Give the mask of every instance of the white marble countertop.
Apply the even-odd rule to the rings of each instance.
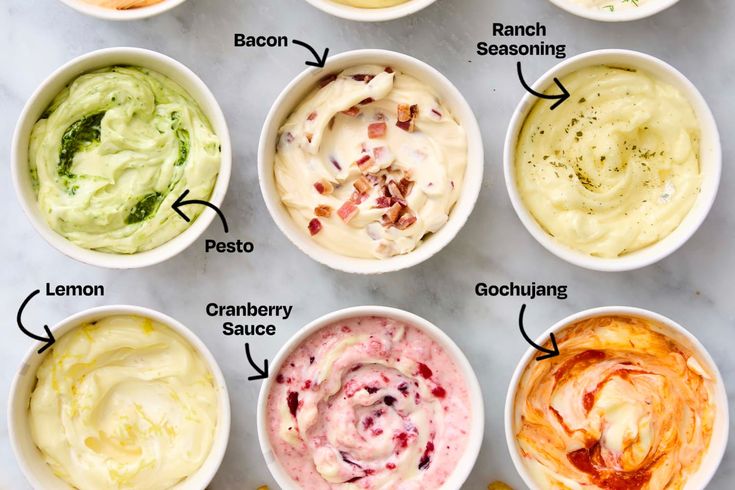
[[[48,282],[103,283],[108,295],[101,299],[49,298],[35,299],[26,317],[31,325],[54,324],[68,315],[96,305],[122,303],[144,305],[175,316],[202,337],[217,358],[227,378],[232,399],[233,419],[230,447],[212,489],[253,489],[264,483],[276,487],[265,466],[257,443],[255,416],[259,382],[250,382],[243,338],[225,338],[220,332],[220,321],[205,316],[204,305],[211,301],[295,305],[292,317],[279,323],[276,337],[252,341],[258,356],[271,358],[296,329],[322,314],[350,305],[377,304],[402,307],[442,326],[466,353],[480,376],[486,404],[486,431],[482,453],[466,488],[477,489],[498,478],[523,489],[506,449],[502,412],[508,381],[526,345],[518,334],[516,320],[522,299],[477,298],[472,291],[476,282],[544,282],[569,284],[569,300],[537,299],[530,305],[527,320],[532,337],[568,314],[590,307],[617,304],[645,307],[673,318],[696,334],[718,362],[731,396],[735,389],[735,302],[733,298],[735,259],[735,179],[730,169],[735,153],[735,113],[733,105],[735,3],[730,0],[683,0],[675,7],[649,20],[619,25],[590,22],[564,13],[545,0],[438,0],[432,7],[410,18],[378,25],[362,25],[327,16],[301,0],[191,0],[170,13],[151,20],[132,23],[111,23],[84,17],[56,0],[9,0],[0,5],[0,153],[8,162],[13,128],[25,100],[50,72],[74,56],[102,47],[137,46],[161,51],[187,64],[210,86],[228,117],[234,145],[234,172],[224,208],[236,237],[256,242],[256,254],[240,257],[205,255],[201,243],[162,265],[142,270],[117,272],[83,265],[61,255],[38,236],[17,203],[7,162],[0,171],[0,195],[5,197],[0,255],[5,258],[0,293],[4,330],[0,353],[0,489],[28,488],[9,448],[5,418],[8,387],[30,342],[15,327],[15,313],[24,296]],[[524,229],[511,208],[502,178],[501,161],[503,139],[509,119],[523,91],[516,78],[514,58],[476,57],[474,45],[481,40],[491,40],[491,22],[532,23],[538,20],[549,26],[547,42],[567,43],[569,55],[604,47],[640,49],[675,65],[697,85],[709,101],[719,123],[724,145],[724,176],[718,200],[708,220],[684,248],[657,265],[636,272],[612,274],[590,272],[568,265],[546,252]],[[361,277],[335,272],[310,260],[293,246],[274,225],[261,198],[257,181],[256,151],[261,125],[275,96],[303,67],[306,52],[296,47],[283,50],[245,50],[232,48],[233,32],[293,35],[336,53],[355,48],[376,47],[402,51],[429,62],[454,81],[476,111],[483,132],[486,155],[486,178],[474,215],[453,243],[431,260],[408,271],[377,277]],[[732,435],[727,455],[710,489],[730,489],[735,478],[735,459]],[[524,59],[526,75],[534,79],[558,61],[549,56]],[[222,238],[221,227],[215,222],[204,236]]]

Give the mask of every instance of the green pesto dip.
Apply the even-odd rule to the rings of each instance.
[[[186,199],[209,199],[217,178],[221,159],[220,142],[199,106],[179,85],[164,75],[144,68],[115,66],[88,73],[77,78],[57,96],[32,130],[29,151],[29,164],[40,209],[51,228],[80,247],[111,253],[132,254],[156,248],[179,235],[190,225],[175,212],[172,205],[187,188],[190,192]],[[185,211],[194,220],[203,208],[193,205]]]

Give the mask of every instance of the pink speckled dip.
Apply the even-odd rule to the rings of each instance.
[[[281,351],[274,363],[271,377],[261,391],[258,417],[260,442],[270,469],[281,487],[289,489],[388,488],[400,490],[437,489],[459,489],[469,473],[479,452],[484,414],[479,386],[467,360],[446,335],[425,320],[402,311],[376,307],[350,309],[328,315],[304,328]]]

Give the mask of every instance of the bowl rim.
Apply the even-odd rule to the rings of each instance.
[[[113,316],[126,315],[149,318],[169,328],[182,338],[194,349],[207,365],[215,381],[218,403],[218,419],[212,446],[209,454],[199,469],[174,488],[180,490],[203,490],[211,483],[223,461],[229,441],[231,424],[231,410],[229,393],[224,375],[216,359],[206,345],[193,331],[177,320],[165,314],[147,307],[120,304],[89,308],[69,316],[56,323],[50,330],[58,340],[69,332],[81,326],[86,321],[96,321]],[[32,345],[22,359],[17,373],[13,375],[7,405],[8,436],[13,453],[22,473],[33,488],[40,490],[44,488],[25,457],[19,441],[21,433],[30,433],[22,427],[17,427],[15,421],[19,417],[17,400],[22,383],[30,374],[29,369],[35,365],[33,376],[50,349],[41,354],[37,354],[38,349],[43,346],[43,342],[33,341]],[[201,488],[186,485],[187,481],[200,474],[207,476],[198,477],[203,479]],[[71,488],[67,482],[59,479],[59,484]],[[28,399],[22,405],[27,412]],[[34,391],[32,387],[28,396]]]
[[[83,14],[100,19],[111,21],[128,21],[144,19],[161,14],[178,6],[187,0],[162,0],[158,3],[145,7],[131,9],[121,10],[103,7],[85,2],[85,0],[61,0],[62,3]]]
[[[258,177],[263,199],[273,220],[281,231],[295,246],[312,259],[335,270],[358,274],[379,274],[407,269],[427,260],[450,244],[464,226],[475,208],[482,187],[484,170],[484,150],[482,134],[473,110],[458,88],[441,73],[430,65],[409,55],[382,49],[361,49],[347,51],[329,57],[323,69],[308,68],[295,77],[281,92],[269,111],[262,128],[258,149]],[[286,103],[294,92],[304,92],[307,96],[321,76],[364,63],[376,63],[399,64],[414,71],[414,75],[444,97],[444,103],[449,98],[453,99],[451,105],[452,113],[465,130],[467,138],[467,162],[463,179],[463,189],[450,214],[449,219],[440,230],[409,253],[384,259],[368,259],[351,257],[339,254],[318,244],[309,237],[304,230],[296,229],[293,219],[282,203],[276,187],[274,172],[275,142],[280,128],[287,117],[299,105],[303,97],[287,107]],[[423,78],[416,76],[416,72],[423,73]]]
[[[607,316],[615,316],[634,317],[652,321],[669,329],[686,340],[694,351],[716,377],[715,404],[724,415],[723,422],[723,436],[718,447],[713,446],[711,441],[707,451],[717,451],[714,462],[716,462],[711,469],[704,468],[701,461],[697,472],[709,471],[704,480],[705,486],[715,475],[724,456],[727,446],[729,431],[729,403],[723,378],[716,363],[704,345],[689,331],[680,324],[665,316],[643,308],[626,306],[603,306],[584,310],[565,317],[551,326],[534,340],[540,346],[548,340],[551,333],[557,334],[574,324],[585,319]],[[515,398],[517,393],[519,381],[525,370],[537,352],[533,347],[529,347],[520,359],[508,385],[504,409],[504,426],[506,445],[516,470],[528,488],[532,490],[542,490],[539,484],[533,480],[520,455],[516,441],[514,423]]]
[[[165,75],[182,88],[199,106],[208,119],[221,144],[220,167],[209,201],[220,208],[228,190],[232,169],[232,147],[226,118],[214,95],[200,78],[184,64],[164,54],[147,49],[131,47],[112,47],[92,51],[72,59],[53,71],[35,90],[26,102],[16,124],[11,145],[11,176],[18,201],[34,229],[53,247],[68,257],[87,264],[112,269],[128,269],[152,266],[174,257],[192,245],[204,232],[215,218],[216,212],[207,206],[201,213],[185,230],[170,240],[153,249],[133,254],[115,254],[82,248],[53,230],[38,211],[38,203],[34,191],[28,189],[25,182],[28,165],[27,155],[31,132],[40,112],[37,108],[46,106],[58,93],[56,85],[66,86],[81,75],[92,70],[122,64],[130,64],[125,60],[136,60],[135,66],[141,66]],[[199,92],[199,96],[193,96],[187,85]]]
[[[261,386],[257,403],[257,423],[258,439],[263,456],[269,470],[279,486],[284,489],[298,489],[274,455],[267,428],[266,412],[268,396],[275,379],[272,373],[276,374],[289,355],[314,333],[336,322],[353,318],[371,316],[383,317],[401,321],[420,330],[441,346],[454,361],[466,380],[472,410],[472,425],[466,447],[455,469],[451,475],[452,481],[445,483],[443,487],[450,483],[457,483],[458,490],[469,476],[476,463],[484,437],[485,415],[484,399],[475,371],[462,350],[442,329],[420,316],[398,308],[373,305],[349,307],[325,314],[303,326],[279,349],[270,366],[270,375]]]
[[[380,8],[364,8],[354,7],[331,0],[306,0],[311,5],[328,14],[348,20],[362,22],[382,22],[397,19],[411,15],[433,4],[437,0],[408,0],[404,3],[390,7]]]
[[[577,4],[569,0],[548,0],[558,7],[574,15],[591,20],[609,23],[634,21],[646,18],[659,13],[677,4],[680,0],[657,0],[651,3],[646,3],[641,7],[613,12],[606,12]]]
[[[722,150],[718,127],[712,111],[702,94],[686,76],[665,61],[641,52],[623,49],[602,49],[582,53],[557,64],[545,72],[531,87],[536,91],[543,91],[552,84],[555,77],[561,77],[588,67],[607,63],[610,58],[626,58],[630,64],[659,78],[653,71],[657,70],[676,80],[681,93],[689,102],[698,117],[702,141],[706,136],[712,140],[712,145],[705,156],[705,149],[700,147],[699,168],[703,168],[702,162],[711,162],[706,170],[700,170],[702,177],[702,189],[692,207],[677,228],[657,242],[627,255],[614,258],[595,257],[576,250],[558,241],[548,234],[531,214],[520,195],[515,174],[515,153],[520,133],[530,112],[537,102],[536,97],[526,91],[515,109],[506,134],[503,153],[503,170],[506,186],[511,203],[518,217],[528,232],[547,250],[568,263],[590,270],[606,272],[617,272],[635,270],[657,263],[677,251],[695,234],[707,218],[717,197],[722,171]]]

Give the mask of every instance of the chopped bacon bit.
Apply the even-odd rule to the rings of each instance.
[[[426,364],[422,363],[418,363],[419,374],[426,379],[428,379],[432,377],[433,373],[432,371]]]
[[[372,97],[368,97],[360,102],[360,105],[366,105],[371,103],[375,101],[374,100]]]
[[[368,194],[359,192],[360,191],[354,191],[350,198],[350,201],[356,205],[358,205],[367,200],[368,196]]]
[[[290,412],[292,416],[296,417],[296,415],[299,403],[299,396],[298,392],[293,392],[289,391],[287,397],[287,402]]]
[[[414,215],[409,212],[407,212],[400,217],[398,221],[395,225],[399,230],[404,230],[416,223],[417,219]]]
[[[364,176],[360,176],[354,183],[353,185],[358,192],[362,194],[368,193],[372,187],[370,183]]]
[[[337,75],[336,74],[332,74],[322,78],[319,82],[319,87],[322,88],[331,83],[337,79]]]
[[[326,195],[331,194],[334,190],[333,185],[329,182],[325,180],[314,183],[314,187],[319,194]]]
[[[443,117],[442,113],[435,109],[431,109],[433,110],[431,112],[439,118],[441,119]]]
[[[357,74],[352,76],[352,79],[356,81],[362,81],[366,83],[369,83],[375,77],[374,75],[366,74]]]
[[[391,67],[389,66],[385,68],[385,72],[390,73],[394,73],[394,69]]]
[[[344,114],[351,117],[355,117],[361,113],[360,109],[356,106],[354,106],[349,109],[341,112]]]
[[[437,398],[441,398],[439,399],[445,398],[446,394],[446,390],[442,387],[441,386],[437,386],[432,390],[432,394]]]
[[[368,127],[368,137],[371,139],[381,138],[384,137],[387,131],[387,124],[384,122],[380,122],[376,123],[371,123]]]
[[[415,129],[415,122],[419,113],[419,109],[418,105],[398,104],[398,119],[396,123],[396,126],[408,132],[413,132]]]
[[[321,231],[322,227],[321,223],[318,219],[314,218],[309,222],[308,227],[309,230],[311,235],[313,236],[317,234]]]
[[[311,143],[313,138],[313,133],[305,133],[305,136],[308,142]]]
[[[318,112],[314,111],[310,113],[307,118],[308,121],[312,121],[317,118],[317,113]]]
[[[400,122],[406,122],[410,121],[411,117],[411,106],[408,104],[399,104],[397,110],[397,120]]]
[[[398,199],[404,199],[405,196],[402,193],[396,181],[392,180],[388,183],[388,190],[391,196]]]
[[[346,201],[338,211],[338,214],[342,220],[346,223],[348,223],[358,214],[359,210],[357,206],[351,201]]]
[[[386,225],[393,224],[399,219],[400,213],[403,208],[401,204],[395,202],[390,208],[383,216],[383,224]]]
[[[315,208],[314,212],[316,216],[328,218],[331,217],[332,212],[332,208],[330,206],[326,205],[320,205]]]
[[[401,193],[404,197],[408,196],[411,192],[414,186],[414,182],[408,179],[404,178],[403,178],[398,185],[399,189]]]
[[[385,196],[381,196],[376,199],[376,208],[387,208],[391,207],[391,205],[392,201],[391,201],[390,197]]]
[[[361,171],[363,171],[372,166],[373,162],[373,161],[372,157],[368,154],[366,154],[356,161],[355,162],[355,163]]]

